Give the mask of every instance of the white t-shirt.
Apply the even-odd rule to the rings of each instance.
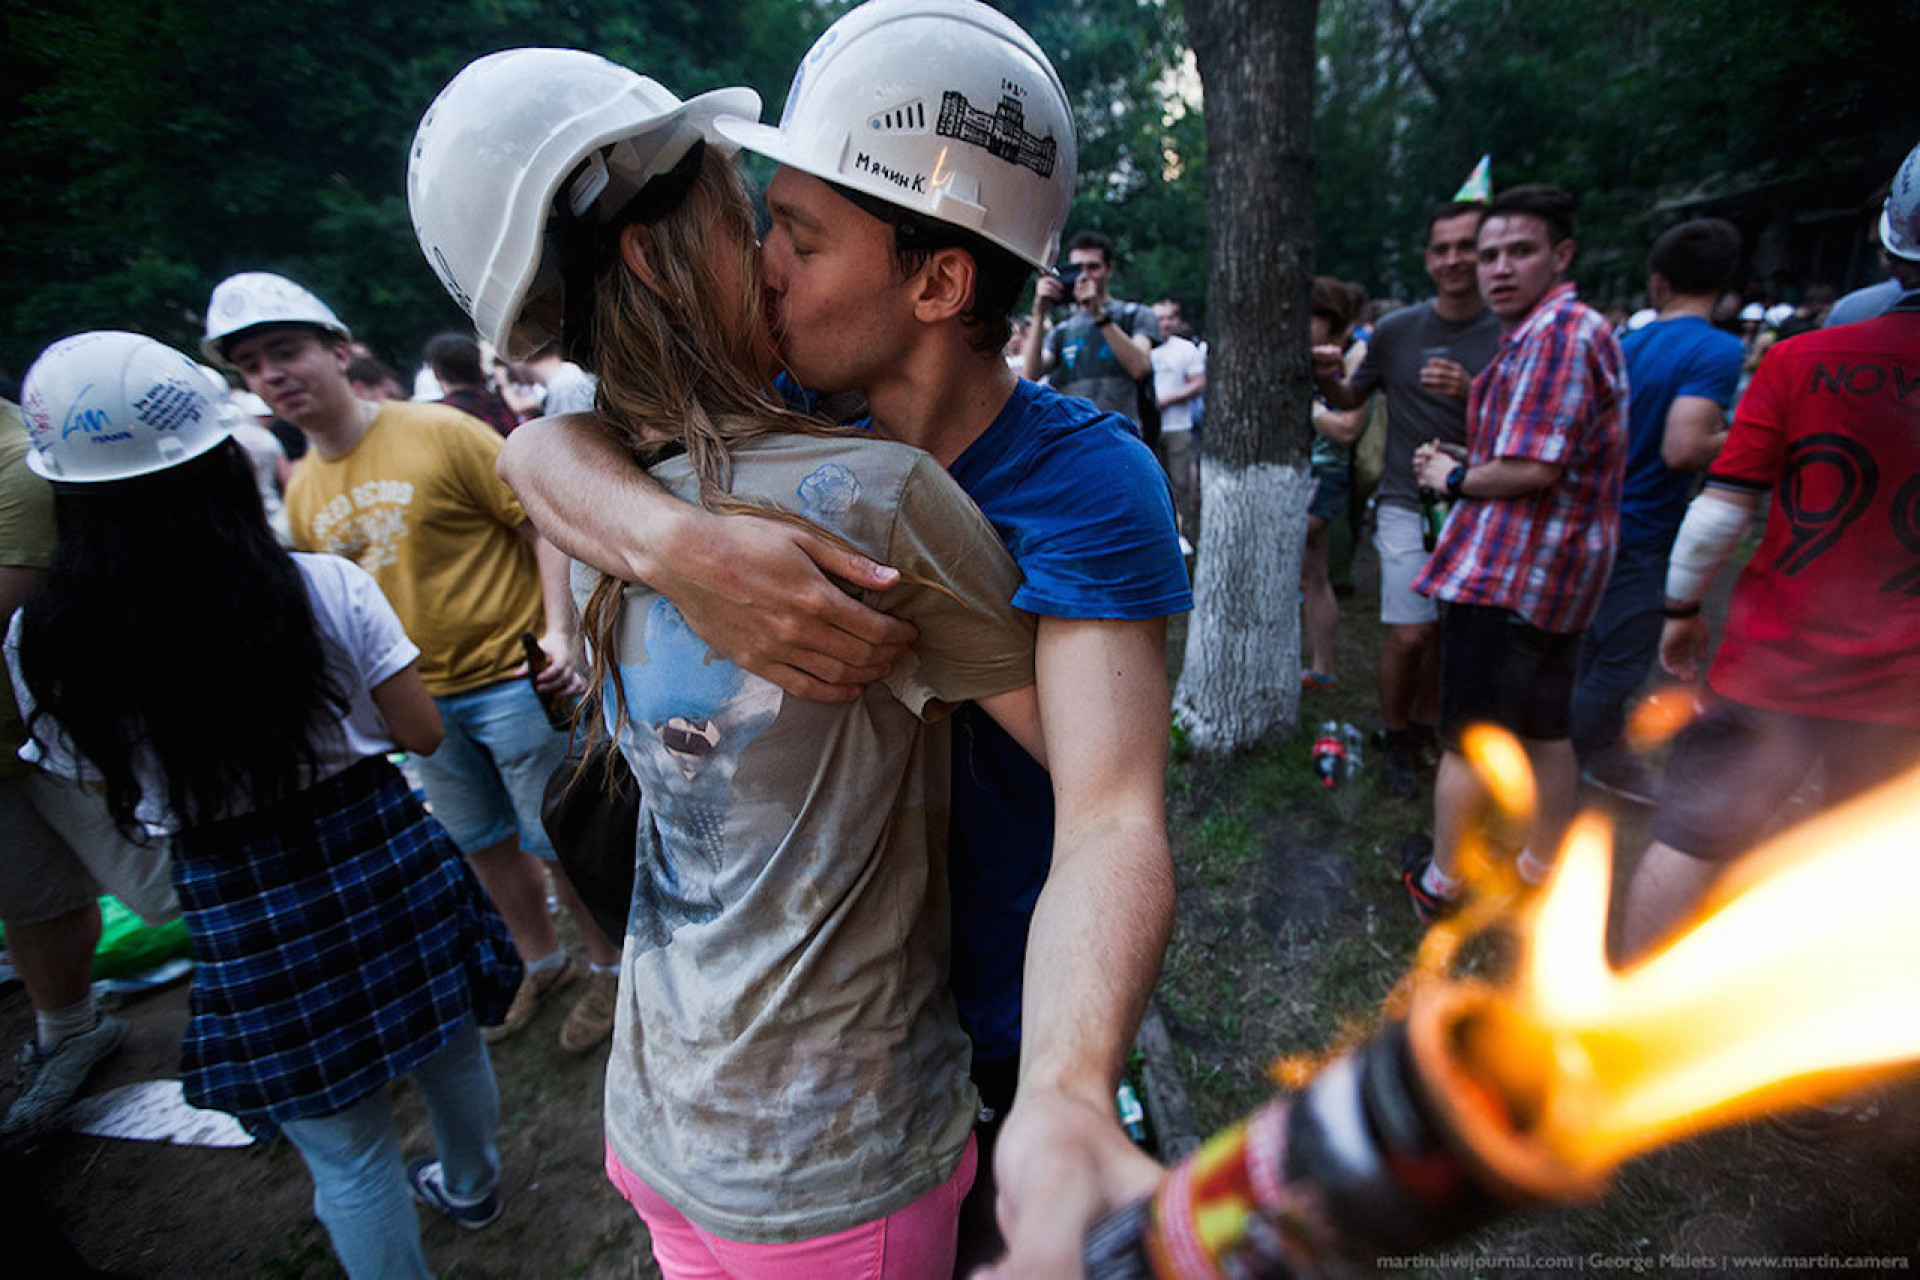
[[[564,362],[546,385],[542,412],[547,415],[574,413],[589,413],[593,411],[597,384],[593,376],[571,362]]]
[[[420,655],[372,577],[356,564],[338,556],[292,553],[306,585],[332,679],[349,700],[340,735],[323,741],[316,774],[309,784],[328,778],[369,756],[389,753],[396,747],[371,697],[371,690],[415,662]],[[87,781],[97,779],[97,772],[66,750],[65,734],[43,719],[36,727],[40,731],[19,750],[20,757],[56,775]],[[169,834],[181,825],[166,805],[166,790],[159,764],[143,753],[134,762],[143,792],[136,816],[156,834]],[[18,648],[19,614],[15,612],[5,639],[5,657],[22,713],[30,722],[34,704],[20,673]],[[244,813],[249,806],[237,803],[232,814]]]
[[[1192,377],[1202,374],[1205,369],[1205,354],[1201,348],[1186,338],[1176,336],[1168,338],[1150,352],[1156,397],[1163,397],[1183,389]],[[1189,399],[1161,408],[1161,434],[1191,430],[1193,401]]]

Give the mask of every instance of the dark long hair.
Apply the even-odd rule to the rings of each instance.
[[[298,566],[273,539],[245,453],[231,439],[186,464],[144,477],[101,484],[55,486],[58,546],[47,579],[25,602],[20,624],[20,667],[39,716],[51,716],[66,732],[68,746],[103,774],[109,811],[124,832],[137,832],[134,812],[143,795],[134,760],[148,751],[165,778],[166,801],[184,826],[200,825],[236,808],[258,809],[291,796],[309,782],[324,735],[337,734],[347,701],[327,672],[322,642]]]

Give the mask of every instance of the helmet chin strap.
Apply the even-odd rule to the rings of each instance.
[[[591,370],[593,295],[595,279],[609,247],[627,225],[651,225],[680,205],[690,190],[703,162],[706,144],[701,138],[668,170],[651,177],[609,217],[595,216],[595,207],[611,182],[603,154],[597,153],[581,163],[579,174],[562,187],[568,194],[557,202],[548,222],[548,237],[560,269],[563,296],[562,351],[566,359]],[[583,179],[593,185],[579,190]]]

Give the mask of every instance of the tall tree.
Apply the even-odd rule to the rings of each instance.
[[[1203,512],[1194,609],[1175,703],[1193,745],[1220,754],[1271,742],[1293,729],[1299,710],[1299,568],[1312,480],[1308,464],[1311,393],[1307,299],[1314,245],[1312,116],[1317,0],[1187,0],[1189,31],[1206,97],[1209,283],[1212,317],[1206,440],[1202,450]]]

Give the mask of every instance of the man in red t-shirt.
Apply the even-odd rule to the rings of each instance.
[[[1683,522],[1670,564],[1661,659],[1672,675],[1692,679],[1711,639],[1698,602],[1747,529],[1762,497],[1772,496],[1763,541],[1735,585],[1718,653],[1707,676],[1714,703],[1675,743],[1652,826],[1653,840],[1630,885],[1622,947],[1631,956],[1660,940],[1715,879],[1724,864],[1754,846],[1807,777],[1818,771],[1828,807],[1898,774],[1920,758],[1920,150],[1917,146],[1900,169],[1883,214],[1882,236],[1904,293],[1894,308],[1878,318],[1782,340],[1767,354],[1741,402],[1729,437]]]

